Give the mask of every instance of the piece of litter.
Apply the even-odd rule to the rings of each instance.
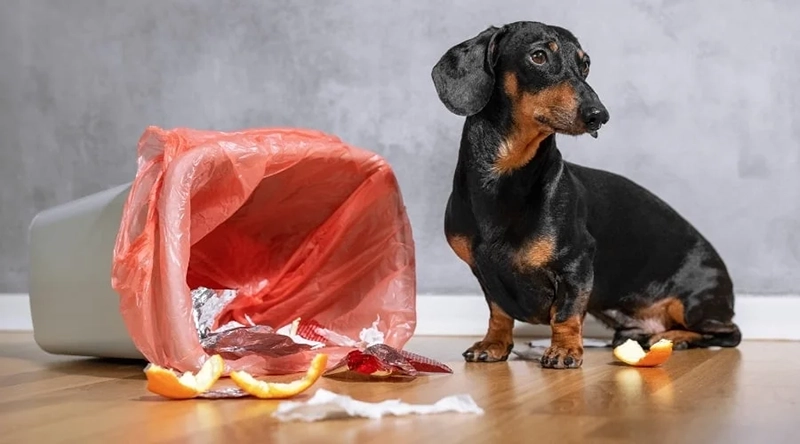
[[[583,348],[605,348],[609,347],[608,341],[598,339],[590,338],[583,338]],[[531,347],[541,347],[546,348],[551,345],[551,339],[538,339],[529,342],[528,345]]]
[[[223,387],[225,388],[213,389],[206,392],[199,394],[197,398],[214,399],[219,399],[240,398],[252,396],[246,392],[238,387]]]
[[[327,341],[332,344],[337,346],[350,347],[355,347],[359,346],[357,342],[348,337],[322,327],[316,327],[313,332],[322,337]]]
[[[193,310],[193,320],[197,329],[200,341],[206,338],[213,332],[212,327],[216,319],[224,308],[232,301],[236,298],[237,292],[231,289],[215,290],[204,287],[199,287],[191,291]]]
[[[344,377],[357,377],[366,376],[379,379],[386,378],[404,378],[408,380],[415,378],[420,372],[431,373],[452,373],[452,369],[444,364],[416,354],[396,349],[384,344],[377,344],[362,350],[354,350],[350,352],[341,360],[323,375],[327,376]]]
[[[292,339],[295,343],[309,345],[313,351],[314,350],[325,347],[325,344],[322,342],[311,340],[304,337],[298,333],[299,327],[301,321],[299,317],[292,322],[292,323],[278,329],[275,333],[286,336]]]
[[[275,333],[269,326],[255,326],[230,329],[220,333],[214,333],[200,341],[202,347],[209,354],[219,354],[225,359],[237,359],[251,355],[256,355],[266,357],[282,357],[312,349],[308,344],[299,344],[287,336]]]
[[[360,340],[368,347],[378,344],[383,344],[385,338],[383,333],[378,328],[380,321],[380,316],[378,316],[376,320],[372,323],[371,327],[362,329],[359,335]]]
[[[360,417],[364,418],[377,419],[387,415],[400,416],[415,414],[424,415],[450,412],[461,413],[483,414],[484,412],[468,394],[462,394],[445,397],[433,404],[412,404],[404,403],[397,399],[388,400],[377,403],[373,403],[356,400],[348,396],[341,395],[322,389],[318,389],[312,398],[304,402],[296,401],[281,402],[272,416],[281,421],[301,421],[310,422],[322,420]]]
[[[537,361],[541,360],[544,350],[544,348],[538,347],[533,347],[528,349],[518,350],[512,350],[512,352],[521,359],[524,360]]]
[[[530,348],[526,349],[512,351],[516,356],[523,360],[539,361],[547,348],[551,345],[551,339],[539,339],[528,342]],[[606,348],[610,346],[606,341],[590,338],[583,338],[583,348]]]

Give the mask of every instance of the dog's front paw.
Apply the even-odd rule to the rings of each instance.
[[[513,347],[513,343],[509,342],[494,340],[483,340],[476,343],[462,354],[467,362],[493,362],[506,361]]]
[[[545,368],[561,369],[572,368],[577,368],[581,367],[582,363],[583,350],[581,348],[567,347],[553,345],[545,351],[541,359],[541,365]]]

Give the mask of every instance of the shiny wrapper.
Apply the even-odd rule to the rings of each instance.
[[[212,332],[212,328],[217,318],[225,307],[234,300],[237,294],[236,290],[215,290],[203,287],[199,287],[191,292],[193,308],[193,318],[200,340],[208,337]]]
[[[208,337],[201,340],[201,344],[208,355],[218,354],[225,359],[237,359],[251,355],[275,358],[290,355],[311,349],[311,345],[295,343],[290,337],[276,333],[272,328],[265,326],[255,326],[236,328],[218,333],[213,333]]]
[[[209,391],[200,394],[197,398],[214,399],[242,398],[252,396],[238,387],[224,387],[226,388],[213,389]]]
[[[444,364],[416,354],[396,349],[384,344],[377,344],[368,347],[363,350],[355,350],[350,352],[339,362],[325,373],[324,376],[344,378],[360,378],[365,377],[382,379],[387,378],[396,378],[413,379],[421,373],[452,373],[452,369]]]

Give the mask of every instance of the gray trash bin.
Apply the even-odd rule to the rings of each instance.
[[[29,234],[30,267],[29,292],[34,336],[38,345],[48,353],[116,358],[142,358],[129,336],[119,311],[119,296],[111,286],[111,270],[113,251],[122,216],[123,209],[131,184],[126,184],[40,212],[31,223]]]

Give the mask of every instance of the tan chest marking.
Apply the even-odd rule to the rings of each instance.
[[[538,237],[527,243],[518,251],[514,261],[517,267],[521,269],[540,268],[546,265],[553,260],[556,247],[555,237],[548,235]]]
[[[535,93],[525,92],[520,89],[518,80],[515,74],[509,73],[504,76],[504,89],[511,102],[513,127],[505,140],[500,144],[492,169],[494,173],[500,175],[507,174],[526,165],[534,158],[542,141],[553,133],[553,129],[541,123],[540,118],[550,121],[556,121],[564,118],[561,114],[571,114],[576,108],[575,93],[573,88],[567,83],[562,83]]]

